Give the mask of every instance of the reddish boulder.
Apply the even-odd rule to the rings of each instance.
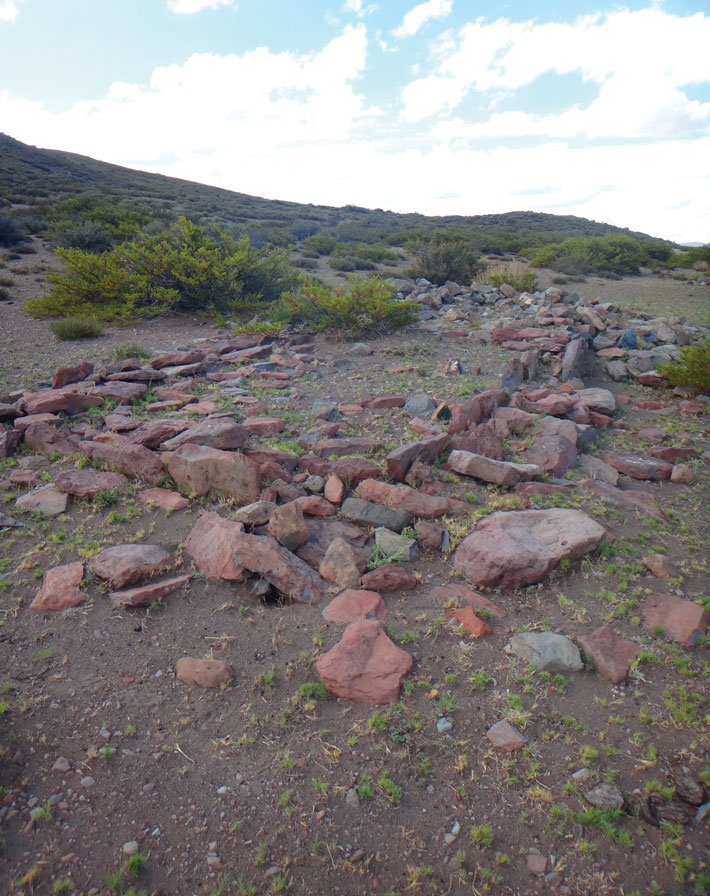
[[[83,381],[93,373],[94,369],[93,365],[86,360],[75,365],[56,369],[52,377],[52,389],[59,389],[67,385]]]
[[[185,444],[198,444],[222,450],[232,450],[243,446],[248,437],[246,430],[232,419],[227,417],[219,417],[205,420],[173,437],[163,443],[163,449],[174,450]]]
[[[402,569],[394,563],[388,563],[362,576],[361,581],[363,588],[385,593],[412,590],[418,585],[416,577]]]
[[[583,636],[577,639],[578,646],[586,654],[591,657],[600,675],[609,680],[614,684],[619,684],[624,680],[628,672],[630,664],[639,652],[639,646],[634,643],[619,636],[605,625],[590,635]]]
[[[366,437],[351,437],[347,438],[330,438],[317,440],[310,448],[317,455],[328,457],[334,456],[338,457],[356,454],[367,454],[372,453],[382,448],[383,444],[382,440]]]
[[[200,516],[186,539],[185,550],[194,561],[202,573],[208,577],[221,578],[230,581],[243,581],[244,569],[235,562],[232,551],[235,535],[243,531],[243,523],[226,519],[213,511]]]
[[[349,623],[364,619],[382,619],[386,614],[386,608],[382,598],[377,592],[371,591],[347,589],[331,601],[324,609],[322,615],[326,622],[334,622]]]
[[[292,551],[296,549],[307,542],[309,538],[309,530],[305,522],[302,508],[295,500],[281,506],[277,506],[271,514],[268,524],[268,531],[280,544]]]
[[[191,350],[189,351],[175,351],[163,354],[153,359],[150,363],[151,367],[157,370],[165,367],[191,365],[192,364],[198,364],[203,361],[205,356],[204,352],[197,350]]]
[[[89,458],[117,468],[127,476],[143,481],[150,485],[156,485],[165,473],[161,459],[143,446],[124,443],[118,446],[89,441],[81,441],[78,448]]]
[[[462,625],[468,634],[475,638],[485,637],[493,633],[493,628],[487,623],[478,617],[472,606],[468,606],[455,610],[447,616],[447,619],[455,619],[461,625]]]
[[[648,458],[626,455],[607,454],[603,460],[619,472],[635,479],[644,480],[666,480],[670,478],[672,470],[672,464],[656,458]]]
[[[132,399],[141,397],[147,390],[147,386],[142,383],[138,383],[115,381],[111,381],[95,386],[88,390],[87,395],[100,398],[115,399],[123,403],[127,403]]]
[[[177,483],[190,489],[198,495],[219,492],[235,499],[242,504],[252,503],[258,500],[261,490],[261,474],[258,465],[242,454],[235,452],[227,452],[201,445],[183,445],[169,458],[168,467],[171,476]]]
[[[650,629],[661,628],[665,636],[685,647],[693,647],[703,635],[710,624],[710,613],[697,603],[674,595],[666,594],[652,594],[644,601],[641,609],[645,625]]]
[[[344,485],[341,479],[336,474],[330,474],[327,479],[325,484],[324,495],[325,499],[332,504],[338,505],[342,503],[344,496]]]
[[[449,436],[444,433],[430,436],[417,442],[409,443],[391,451],[386,458],[387,473],[394,481],[403,482],[409,469],[416,460],[425,463],[431,463],[445,450],[449,442]]]
[[[154,449],[160,446],[165,447],[167,442],[186,429],[187,423],[183,421],[158,420],[143,424],[133,430],[128,438],[129,443],[142,445],[147,448]]]
[[[450,506],[448,499],[426,495],[405,485],[390,485],[374,479],[368,479],[360,483],[356,491],[357,497],[385,506],[392,510],[404,510],[421,519],[431,519],[443,516],[448,512]]]
[[[329,546],[319,567],[320,575],[327,581],[342,587],[355,588],[359,585],[362,569],[364,567],[353,548],[345,539],[336,536]]]
[[[413,658],[389,639],[379,621],[364,619],[347,626],[340,642],[316,662],[316,669],[326,689],[331,693],[344,699],[375,705],[394,702],[398,697],[402,680],[412,668]]]
[[[694,480],[694,471],[688,464],[676,464],[672,469],[670,479],[674,484],[691,484]]]
[[[147,544],[129,544],[107,547],[89,560],[89,568],[98,577],[108,580],[111,587],[115,589],[137,582],[144,578],[165,572],[171,567],[172,563],[169,553],[163,547]]]
[[[68,504],[68,496],[51,484],[40,487],[19,497],[15,503],[15,507],[30,513],[38,512],[47,517],[53,517],[65,512]]]
[[[455,450],[461,450],[481,455],[498,460],[503,460],[504,454],[501,437],[496,431],[494,424],[488,421],[454,437],[452,445]]]
[[[28,448],[34,452],[47,453],[57,453],[66,457],[78,452],[78,442],[68,437],[53,426],[43,422],[37,422],[30,425],[25,431],[24,440]]]
[[[286,425],[284,421],[278,418],[264,417],[248,417],[242,424],[243,431],[247,434],[247,436],[256,434],[261,435],[274,435],[285,431]]]
[[[99,492],[124,491],[128,481],[126,477],[118,473],[104,473],[91,470],[67,470],[56,476],[53,481],[55,486],[61,491],[76,497],[94,499]]]
[[[306,496],[297,497],[294,501],[301,509],[304,515],[319,518],[327,518],[335,515],[336,509],[329,501],[316,495],[308,495]]]
[[[52,389],[29,394],[24,396],[24,406],[25,414],[30,415],[45,413],[54,414],[62,412],[72,415],[83,412],[93,405],[101,404],[103,399],[98,396],[92,397],[62,389]]]
[[[501,750],[508,752],[512,752],[523,747],[526,741],[525,737],[518,732],[507,720],[501,720],[490,728],[486,734],[487,739],[496,747]]]
[[[564,436],[551,434],[539,437],[526,452],[526,460],[531,463],[536,464],[556,477],[561,477],[569,470],[575,466],[577,459],[577,450],[574,444]]]
[[[212,659],[203,659],[186,657],[177,661],[175,670],[177,679],[185,684],[196,684],[205,688],[216,688],[226,684],[232,679],[234,674],[232,666],[223,661]]]
[[[29,608],[39,612],[57,611],[80,605],[86,599],[86,595],[79,589],[84,573],[84,567],[82,562],[78,561],[65,565],[56,567],[49,570],[44,574],[42,586]]]
[[[493,587],[499,585],[506,588],[537,583],[564,558],[577,559],[598,546],[605,533],[604,528],[580,511],[564,509],[496,512],[481,520],[473,533],[460,544],[454,555],[454,567],[462,571],[473,584],[482,587]]]
[[[185,575],[141,586],[131,589],[111,592],[110,597],[115,606],[134,607],[147,606],[155,602],[160,602],[166,597],[181,589],[189,583],[191,576]]]
[[[181,510],[189,506],[189,501],[177,492],[169,489],[161,488],[150,488],[142,490],[138,494],[138,498],[144,503],[149,505],[153,504],[168,512]]]
[[[235,536],[233,554],[236,564],[263,577],[280,592],[293,600],[305,603],[313,603],[321,599],[327,591],[327,584],[308,564],[282,546],[273,538],[240,533]]]

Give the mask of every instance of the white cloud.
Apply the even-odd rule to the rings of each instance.
[[[216,9],[221,6],[228,6],[233,4],[234,0],[167,0],[167,4],[170,11],[179,14],[194,14],[202,11],[206,9]]]
[[[452,0],[427,0],[427,2],[420,3],[412,9],[405,15],[401,24],[394,32],[395,37],[402,38],[413,36],[430,20],[444,18],[452,12]]]
[[[362,0],[346,0],[343,6],[343,11],[350,12],[357,14],[361,12],[362,8]]]
[[[22,0],[3,0],[0,3],[0,22],[6,22],[12,24],[16,21],[19,13],[19,9],[18,4],[24,1]]]

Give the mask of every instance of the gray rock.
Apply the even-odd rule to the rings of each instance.
[[[323,477],[316,475],[310,475],[303,483],[304,489],[312,494],[322,494],[325,485],[325,481]]]
[[[546,671],[567,673],[579,671],[584,667],[579,650],[570,639],[563,635],[550,632],[526,632],[512,637],[505,650],[535,665],[537,669]]]
[[[376,545],[386,557],[406,562],[416,559],[418,548],[416,539],[408,538],[382,527],[375,530],[375,541]]]
[[[613,467],[596,457],[589,455],[579,455],[577,466],[586,478],[594,479],[606,482],[613,486],[617,485],[619,477],[619,473]]]
[[[584,798],[592,805],[598,808],[618,809],[622,809],[624,805],[624,797],[618,789],[612,785],[604,782],[597,785],[589,791],[584,794]]]
[[[313,414],[315,417],[329,421],[335,420],[339,415],[338,406],[335,402],[324,400],[315,400],[311,409]]]
[[[519,464],[496,460],[470,452],[458,450],[453,450],[449,457],[449,464],[455,472],[485,481],[507,486],[513,486],[522,480],[531,480],[542,475],[542,468],[535,464]]]
[[[404,412],[411,418],[426,416],[436,410],[437,404],[427,393],[419,393],[408,399],[404,406]]]
[[[614,360],[606,362],[605,367],[607,373],[614,382],[622,382],[628,374],[628,369],[626,364],[620,360]]]
[[[344,519],[367,526],[382,527],[398,533],[411,524],[413,518],[411,513],[404,511],[393,511],[382,505],[373,503],[360,498],[349,498],[343,503],[341,512]]]
[[[591,409],[606,414],[613,414],[616,409],[616,402],[614,396],[609,390],[601,388],[585,388],[576,392],[574,397],[582,400],[585,405]]]
[[[562,362],[561,380],[564,382],[576,377],[582,377],[588,363],[588,338],[586,334],[571,340],[566,347]]]

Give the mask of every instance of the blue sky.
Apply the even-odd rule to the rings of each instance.
[[[495,6],[461,0],[335,0],[69,0],[0,0],[0,130],[26,142],[271,198],[337,205],[348,204],[436,214],[480,214],[525,209],[580,215],[683,241],[710,239],[710,11],[706,2],[632,2],[604,7],[581,0],[501,3]]]

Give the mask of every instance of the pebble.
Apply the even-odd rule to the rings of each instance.
[[[356,788],[351,788],[346,792],[345,802],[347,806],[354,807],[358,807],[360,802],[358,794]]]
[[[92,788],[95,784],[95,779],[91,776],[86,776],[82,777],[80,783],[82,787],[87,788]]]
[[[134,840],[128,841],[123,844],[122,849],[123,854],[129,856],[135,855],[138,852],[139,846],[138,842]]]
[[[437,721],[437,731],[440,733],[446,733],[453,729],[453,725],[447,718],[443,717]]]

